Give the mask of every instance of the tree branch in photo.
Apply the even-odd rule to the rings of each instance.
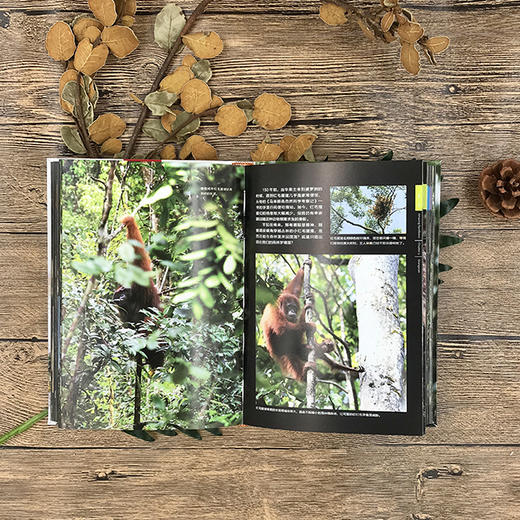
[[[304,282],[303,286],[304,292],[305,304],[307,308],[305,312],[305,319],[306,323],[311,323],[313,318],[313,299],[310,278],[312,263],[310,256],[308,254],[304,262]],[[307,370],[306,393],[306,400],[307,408],[315,408],[315,403],[316,383],[317,379],[315,369],[311,367]],[[311,365],[316,363],[317,357],[316,349],[317,347],[313,332],[307,329],[307,336],[308,344],[311,348],[308,355],[307,363],[311,364]]]
[[[338,212],[331,204],[331,210],[339,217],[341,221],[346,223],[363,229],[374,234],[378,235],[381,234],[377,231],[362,225],[349,220]]]

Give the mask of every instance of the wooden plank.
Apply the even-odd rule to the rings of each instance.
[[[439,422],[437,427],[428,429],[424,437],[399,437],[352,435],[307,434],[241,427],[225,429],[223,437],[219,438],[206,434],[200,443],[185,436],[172,438],[161,437],[154,443],[144,443],[120,432],[64,431],[41,422],[22,435],[12,439],[9,446],[65,447],[89,447],[110,446],[115,447],[180,448],[199,446],[203,448],[257,447],[298,448],[326,446],[332,448],[378,443],[389,444],[467,444],[520,444],[520,432],[518,428],[518,404],[520,397],[520,389],[516,383],[520,367],[520,339],[466,338],[442,339],[439,348],[438,408]],[[0,385],[3,390],[0,394],[0,432],[7,431],[46,407],[48,383],[46,342],[0,342],[0,353],[8,370],[0,373]]]
[[[0,508],[5,518],[30,519],[80,518],[97,519],[115,518],[136,519],[146,518],[267,519],[363,518],[367,520],[436,519],[467,520],[471,518],[512,520],[518,518],[520,469],[519,448],[395,447],[391,450],[383,446],[353,446],[347,448],[302,450],[195,450],[191,449],[150,451],[95,450],[81,451],[57,450],[52,452],[39,450],[3,451],[0,460]]]

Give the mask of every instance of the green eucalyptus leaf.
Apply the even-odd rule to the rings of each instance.
[[[207,428],[206,431],[212,435],[217,436],[222,436],[223,434],[220,428]]]
[[[461,237],[454,235],[442,235],[440,236],[439,247],[443,248],[458,244],[464,241],[465,240]]]
[[[247,122],[250,123],[253,119],[253,115],[254,107],[253,103],[249,100],[248,99],[244,99],[244,100],[239,101],[235,104],[245,112],[247,118]]]
[[[9,431],[1,435],[0,436],[0,445],[4,444],[12,438],[28,430],[35,424],[44,418],[48,416],[48,411],[49,410],[45,409],[23,423],[15,427]]]
[[[171,93],[167,91],[157,91],[149,94],[145,97],[144,102],[154,116],[161,116],[167,113],[172,113],[169,107],[173,105],[177,100],[177,96],[175,93]]]
[[[312,146],[305,151],[304,156],[305,160],[309,162],[316,162],[316,159],[313,151]]]
[[[211,68],[210,63],[207,59],[202,59],[192,65],[191,69],[195,76],[195,78],[199,79],[207,83],[211,79],[212,75],[212,72]]]
[[[157,430],[156,433],[166,436],[173,437],[178,435],[178,433],[174,430]]]
[[[69,150],[77,154],[81,154],[82,155],[86,153],[86,149],[82,142],[77,128],[69,126],[64,126],[60,128],[60,133],[63,141]]]
[[[445,216],[456,207],[460,200],[459,198],[452,198],[445,200],[441,201],[440,206],[440,216],[441,218]]]
[[[445,272],[449,271],[453,269],[451,266],[444,264],[439,264],[439,272]]]
[[[393,159],[393,150],[389,150],[381,159],[383,161],[389,161]]]
[[[175,4],[169,3],[160,11],[156,18],[154,30],[154,38],[156,43],[161,47],[169,51],[174,45],[181,32],[184,27],[186,20],[181,8]]]
[[[161,143],[168,138],[170,134],[166,131],[162,125],[160,120],[156,119],[150,119],[144,123],[143,128],[143,133]]]
[[[175,134],[176,141],[183,141],[185,137],[196,132],[200,126],[200,118],[197,118],[182,128],[179,132]],[[187,112],[182,112],[178,114],[176,119],[172,125],[172,133],[176,132],[176,130],[186,123],[186,121],[192,117],[192,114]]]
[[[78,106],[78,83],[75,81],[69,81],[63,88],[61,96],[63,100],[69,103],[73,106],[73,114],[76,118],[80,117]],[[91,113],[93,118],[93,106],[84,87],[80,85],[79,89],[81,101],[81,105],[82,113],[85,118]]]

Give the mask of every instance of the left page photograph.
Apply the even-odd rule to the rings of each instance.
[[[84,429],[138,429],[165,430],[175,427],[198,429],[240,424],[242,417],[243,251],[243,195],[244,167],[234,164],[187,161],[148,162],[112,160],[56,160],[48,160],[49,260],[49,327],[51,378],[50,397],[50,422],[65,428]]]

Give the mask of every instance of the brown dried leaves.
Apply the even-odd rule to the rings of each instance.
[[[202,113],[210,108],[212,97],[211,91],[207,84],[201,80],[197,79],[192,79],[186,83],[182,89],[181,96],[181,106],[185,111],[196,114]]]
[[[221,133],[227,136],[239,136],[247,129],[247,117],[243,109],[239,108],[236,104],[229,104],[220,107],[215,117],[215,121],[219,124],[218,129]]]
[[[50,57],[57,61],[65,61],[69,59],[73,56],[76,49],[76,46],[74,34],[72,30],[68,24],[64,22],[57,22],[52,26],[47,35],[46,40],[46,49]]]
[[[279,145],[274,144],[267,138],[257,146],[257,149],[251,152],[251,160],[258,162],[269,162],[278,160],[282,154],[285,161],[294,162],[298,161],[304,156],[310,160],[314,160],[314,155],[312,152],[312,146],[317,137],[312,134],[303,134],[297,137],[289,134],[281,139]]]
[[[90,76],[92,75],[105,65],[109,53],[109,49],[104,43],[94,47],[86,37],[78,45],[74,58],[74,68],[78,71]]]
[[[189,66],[181,65],[171,74],[167,75],[160,83],[160,89],[165,90],[172,93],[180,94],[183,88],[187,82],[194,78],[194,74]]]
[[[214,147],[205,141],[204,137],[197,135],[195,135],[188,138],[179,153],[179,158],[183,160],[187,159],[191,155],[196,160],[218,160],[218,153]]]
[[[131,28],[123,26],[114,26],[110,27],[105,27],[101,35],[102,40],[116,57],[121,59],[127,56],[131,53],[138,47],[139,41]]]
[[[120,137],[126,129],[126,125],[125,121],[115,114],[111,113],[107,113],[100,116],[89,126],[88,131],[92,141],[98,144],[102,144],[109,139]]]
[[[96,18],[105,26],[112,26],[116,21],[118,17],[116,6],[114,0],[89,0],[88,3],[90,9]]]
[[[290,119],[292,114],[291,107],[283,98],[273,94],[264,93],[255,99],[254,105],[253,118],[263,128],[269,130],[275,130],[284,127]]]
[[[199,32],[186,35],[182,37],[183,43],[198,57],[202,59],[209,59],[218,56],[223,50],[223,43],[219,35],[214,32],[204,33],[206,32]]]
[[[346,8],[334,3],[326,2],[321,5],[320,10],[320,17],[322,21],[329,25],[334,26],[345,24],[347,21],[346,12]]]
[[[425,31],[410,11],[401,7],[398,0],[381,0],[379,8],[365,7],[351,7],[347,9],[342,6],[329,2],[323,3],[320,9],[320,18],[329,25],[342,25],[350,18],[356,22],[368,39],[375,40],[379,39],[387,44],[398,39],[401,46],[400,56],[403,67],[411,74],[416,75],[420,72],[420,56],[418,49],[422,49],[432,64],[436,64],[435,55],[445,51],[449,47],[450,39],[444,36],[429,38],[425,35]]]

